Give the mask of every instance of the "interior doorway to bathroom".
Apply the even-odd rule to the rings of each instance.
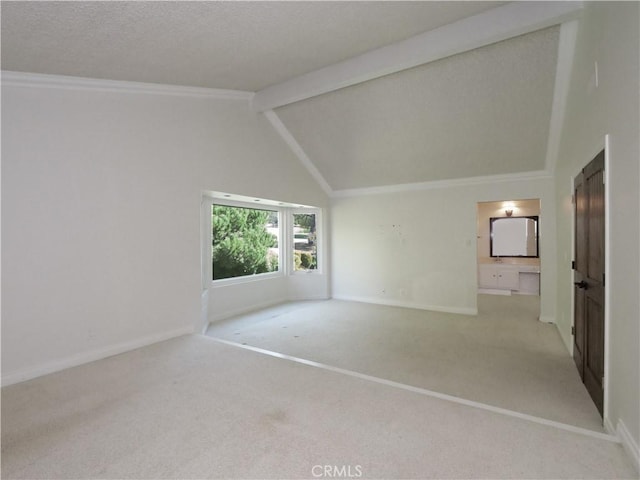
[[[477,255],[478,293],[500,295],[540,295],[540,258],[539,237],[540,199],[508,199],[503,201],[481,202],[477,204]]]

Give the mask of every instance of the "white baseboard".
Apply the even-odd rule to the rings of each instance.
[[[285,303],[290,300],[286,298],[277,298],[265,302],[248,305],[238,308],[222,312],[215,315],[209,315],[209,324],[214,323],[237,316],[278,305]]]
[[[297,298],[291,297],[272,300],[235,309],[226,311],[216,315],[210,316],[208,324],[204,328],[203,333],[205,333],[208,327],[208,325],[240,315],[242,315],[289,302],[304,301],[309,301],[326,300],[330,298],[326,295],[314,295],[312,296],[308,296]]]
[[[331,298],[327,295],[325,294],[321,294],[319,295],[309,295],[301,297],[297,297],[293,296],[288,298],[288,301],[293,302],[315,301],[327,300]]]
[[[423,304],[415,302],[395,300],[393,299],[385,299],[373,297],[365,297],[345,295],[336,295],[334,294],[332,298],[339,300],[352,301],[356,302],[392,306],[425,310],[468,315],[477,315],[477,309],[462,307],[455,307],[431,305]]]
[[[169,331],[144,337],[134,340],[77,354],[66,358],[45,363],[45,364],[10,373],[2,376],[1,381],[1,386],[6,386],[22,382],[45,375],[105,358],[163,341],[173,338],[193,333],[193,327],[185,327],[178,329]]]
[[[567,335],[562,331],[561,326],[557,323],[555,323],[558,333],[570,356],[573,356],[573,337],[570,333]],[[542,317],[541,320],[542,322]]]
[[[637,472],[640,472],[640,450],[637,442],[631,435],[623,421],[619,419],[617,426],[616,433],[622,444],[625,450],[628,454]]]
[[[612,435],[617,436],[616,430],[608,417],[604,417],[606,418],[603,418],[603,425],[605,429],[606,432]]]

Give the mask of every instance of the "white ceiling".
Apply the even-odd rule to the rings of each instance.
[[[14,2],[2,1],[2,68],[7,70],[120,80],[255,91],[290,78],[487,10],[505,2],[221,2],[144,2]]]
[[[554,87],[559,27],[552,27],[428,64],[278,108],[276,113],[334,190],[348,189],[540,170],[544,169]]]
[[[519,7],[529,4],[539,11],[559,4],[525,2],[504,6],[505,2],[325,2],[217,2],[1,2],[2,70],[224,89],[264,92],[277,90],[295,98],[297,89],[326,77],[331,68],[357,74],[365,56],[381,50],[383,59],[387,45],[401,45],[437,28],[435,39],[458,34],[470,25],[474,35],[491,39],[491,24],[500,25],[502,38],[510,37],[504,25],[518,16],[526,22],[530,11]],[[534,21],[523,31],[532,32],[496,43],[486,40],[481,48],[463,47],[458,55],[444,54],[440,60],[382,76],[363,77],[358,81],[318,89],[314,96],[285,105],[266,115],[328,191],[543,170],[548,155],[550,126],[554,118],[554,90],[560,33],[552,13],[543,23]],[[464,27],[458,21],[479,15],[482,20]]]

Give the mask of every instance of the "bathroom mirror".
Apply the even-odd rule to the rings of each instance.
[[[526,217],[494,217],[490,218],[490,253],[491,257],[522,257],[539,258],[538,241],[538,216],[528,216]]]

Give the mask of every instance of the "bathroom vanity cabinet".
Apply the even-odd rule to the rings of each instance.
[[[478,272],[478,284],[480,289],[519,293],[539,295],[539,276],[540,270],[538,266],[532,265],[492,264],[480,264]]]

